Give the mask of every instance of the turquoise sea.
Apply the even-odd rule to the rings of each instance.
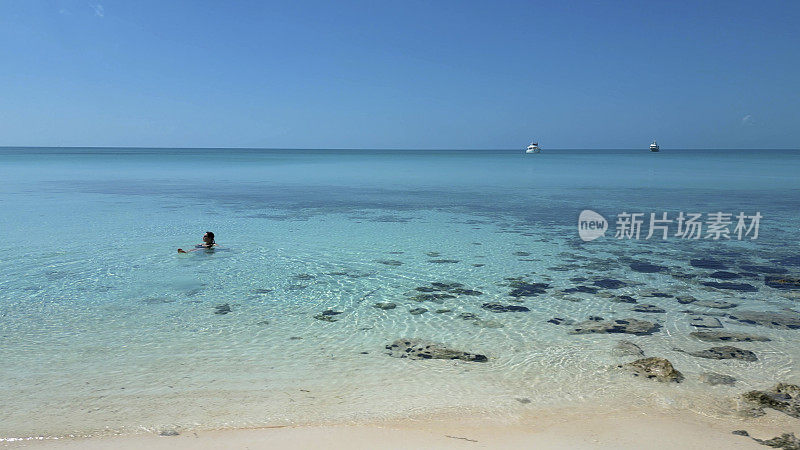
[[[0,433],[1,439],[294,424],[357,422],[438,414],[477,414],[505,421],[538,409],[587,406],[688,409],[712,416],[729,415],[738,393],[800,379],[800,290],[796,284],[770,282],[800,276],[800,152],[771,150],[546,150],[538,156],[503,150],[470,151],[49,148],[1,148],[0,155]],[[757,239],[682,239],[674,236],[645,240],[650,212],[675,218],[681,213],[761,214]],[[637,345],[645,355],[667,358],[686,377],[682,383],[662,383],[633,377],[616,366],[637,359],[612,351],[621,339]],[[385,346],[412,337],[487,356],[488,362],[391,358]],[[589,318],[646,320],[658,326],[650,334],[571,333]],[[578,238],[578,214],[589,208],[609,220],[607,235],[587,243]],[[641,239],[615,239],[615,217],[621,213],[646,213]],[[699,330],[749,333],[770,340],[719,344],[703,341],[690,334]],[[754,352],[758,360],[712,359],[690,355],[716,345],[731,345]],[[213,231],[221,248],[178,255],[176,248],[197,245],[205,231]],[[735,385],[710,385],[700,380],[707,371],[735,377]],[[752,319],[755,311],[778,314],[777,323]],[[529,309],[497,313],[495,304]],[[379,302],[395,303],[393,310],[374,307]]]

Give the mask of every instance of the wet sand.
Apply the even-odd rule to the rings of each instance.
[[[754,437],[768,439],[787,432],[800,433],[800,423],[786,416],[772,414],[756,419],[728,418],[724,420],[710,420],[703,416],[688,412],[684,414],[657,412],[550,411],[531,415],[509,424],[477,417],[447,418],[418,418],[392,422],[350,425],[312,426],[200,431],[182,430],[178,436],[162,436],[152,433],[119,436],[49,440],[33,440],[3,443],[8,448],[57,449],[112,449],[129,450],[147,448],[151,450],[166,449],[290,448],[371,449],[441,448],[445,449],[500,448],[529,448],[562,449],[586,448],[603,449],[677,448],[686,449],[767,449],[749,437],[731,434],[733,430],[745,429]]]

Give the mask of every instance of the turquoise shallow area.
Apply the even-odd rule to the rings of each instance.
[[[448,411],[475,411],[503,419],[541,406],[638,404],[693,409],[711,415],[729,413],[731,399],[746,389],[767,387],[777,381],[800,382],[800,330],[748,325],[723,316],[732,311],[798,311],[799,292],[764,285],[770,268],[800,277],[797,236],[800,231],[800,153],[793,151],[698,151],[562,150],[528,156],[516,151],[380,151],[180,149],[26,149],[0,148],[0,252],[0,438],[105,433],[169,427],[198,428],[369,420]],[[761,212],[759,240],[626,241],[607,236],[586,244],[577,237],[577,215],[589,208],[612,220],[619,212]],[[717,314],[725,330],[756,333],[772,340],[735,344],[758,354],[758,362],[700,359],[674,349],[694,351],[712,346],[691,337],[688,310]],[[663,385],[631,378],[612,367],[631,360],[612,355],[610,350],[620,338],[636,342],[648,356],[666,356],[687,378],[681,385]],[[415,361],[388,357],[383,346],[399,338],[423,338],[489,356],[489,362]],[[647,337],[610,334],[569,335],[567,326],[547,323],[553,316],[580,321],[592,316],[658,321],[662,329]],[[714,270],[690,266],[691,259],[718,261],[757,290],[742,292],[705,286]],[[417,289],[434,282],[456,282],[483,294],[416,302]],[[514,302],[507,277],[550,284],[546,293]],[[646,297],[653,292],[736,303],[729,311],[681,304],[673,297]],[[176,248],[194,245],[206,230],[215,231],[221,249],[178,256]],[[627,286],[590,293],[564,293],[565,289],[591,284],[596,277],[623,280]],[[702,385],[698,376],[707,370],[737,377],[735,387]],[[611,302],[611,295],[629,295],[666,313],[634,312],[632,304]],[[488,302],[526,306],[529,312],[494,313],[480,307]],[[665,267],[661,273],[631,271],[631,261],[645,261]],[[333,323],[313,317],[328,309],[341,312]],[[372,306],[377,302],[395,302],[398,308],[383,311]],[[461,320],[460,313],[475,313],[479,320]],[[230,313],[216,314],[217,306],[228,304]],[[429,311],[414,316],[408,310],[421,307]]]

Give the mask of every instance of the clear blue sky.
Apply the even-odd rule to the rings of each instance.
[[[120,1],[8,1],[0,4],[0,145],[336,148],[520,148],[536,137],[544,148],[644,148],[656,137],[664,148],[799,148],[800,143],[800,2],[796,1],[408,1]]]

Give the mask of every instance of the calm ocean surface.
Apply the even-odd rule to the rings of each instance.
[[[800,289],[767,287],[768,276],[799,276],[798,235],[800,228],[800,151],[625,150],[555,150],[529,156],[520,151],[397,151],[0,148],[0,362],[0,438],[99,434],[158,430],[360,421],[468,411],[503,420],[537,408],[596,405],[690,409],[711,415],[730,415],[732,399],[745,390],[800,380],[800,332],[791,320],[800,320]],[[645,239],[650,212],[676,218],[679,213],[761,213],[758,239]],[[768,337],[770,341],[732,343],[757,355],[757,361],[707,359],[687,354],[718,345],[692,337],[691,317],[720,320],[718,331],[737,331]],[[614,367],[636,358],[616,356],[611,349],[623,338],[637,344],[647,356],[667,357],[687,379],[678,385],[638,379]],[[489,357],[486,363],[392,358],[384,347],[399,338],[423,338]],[[581,322],[591,317],[645,319],[661,326],[651,334],[570,334],[571,325],[547,322],[554,317]],[[578,238],[577,217],[588,208],[610,220],[607,235],[589,243]],[[615,218],[620,212],[646,212],[641,239],[614,239]],[[776,327],[736,320],[742,311],[780,312],[789,324]],[[197,244],[205,231],[214,231],[222,249],[179,256],[175,249]],[[479,293],[424,297],[433,282],[456,283]],[[511,297],[514,280],[547,285],[539,295]],[[735,386],[710,386],[699,381],[705,371],[736,377]],[[492,312],[484,303],[525,306],[528,312]],[[375,308],[377,302],[395,302],[395,309]],[[659,270],[633,270],[645,261]],[[643,304],[665,312],[634,311]],[[694,296],[686,305],[675,297]],[[619,302],[623,295],[639,303]]]

